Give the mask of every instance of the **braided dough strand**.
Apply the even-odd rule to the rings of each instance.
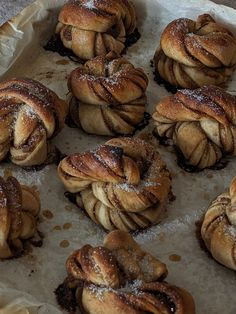
[[[93,285],[85,285],[82,295],[82,303],[86,313],[94,313],[98,309],[104,314],[109,314],[112,307],[112,313],[117,314],[124,314],[128,313],[133,314],[139,314],[148,313],[152,314],[167,313],[174,311],[175,314],[195,314],[195,306],[191,295],[184,289],[163,282],[155,282],[153,283],[146,283],[136,288],[131,286],[131,291],[127,292],[101,288]]]
[[[47,140],[56,135],[64,125],[64,119],[66,115],[67,109],[66,103],[57,97],[56,94],[38,82],[31,79],[23,78],[14,78],[0,83],[0,160],[4,160],[9,151],[12,162],[21,166],[29,166],[42,164],[46,160],[48,148],[47,147]]]
[[[181,18],[173,21],[166,27],[161,36],[160,45],[155,54],[154,59],[155,68],[162,78],[170,83],[174,86],[179,86],[185,88],[195,88],[206,85],[222,85],[227,81],[234,71],[236,63],[236,39],[232,33],[225,27],[219,24],[208,14],[203,14],[198,17],[196,21],[185,18]]]
[[[134,132],[135,126],[143,120],[146,101],[147,101],[145,93],[148,83],[148,78],[142,69],[136,68],[124,58],[119,56],[114,53],[110,53],[105,56],[97,57],[85,63],[85,65],[74,70],[70,75],[68,82],[69,89],[74,96],[72,99],[70,107],[70,115],[73,121],[80,127],[88,133],[104,135],[125,134],[130,134]]]
[[[64,46],[70,49],[81,59],[88,60],[100,55],[103,55],[111,51],[113,51],[119,54],[123,51],[125,47],[124,43],[127,36],[133,33],[136,27],[136,14],[133,4],[127,0],[76,0],[72,0],[64,5],[59,15],[59,22],[56,29],[56,33],[59,33]]]
[[[234,178],[231,183],[230,187],[229,192],[224,193],[217,197],[212,203],[208,209],[205,215],[202,226],[201,231],[202,237],[208,249],[211,253],[214,258],[220,263],[236,271],[236,231],[235,208],[235,202],[236,178]]]
[[[194,90],[184,90],[178,91],[175,95],[164,98],[157,105],[153,117],[158,135],[162,137],[173,139],[174,143],[182,152],[187,163],[196,166],[201,169],[212,166],[220,160],[223,154],[227,154],[236,155],[236,97],[229,94],[217,87],[213,86],[209,86]]]
[[[0,258],[4,259],[12,257],[19,254],[23,249],[23,241],[30,238],[35,234],[37,217],[40,210],[40,202],[37,194],[31,189],[25,186],[21,186],[17,180],[13,177],[9,177],[6,181],[0,176]]]
[[[95,222],[102,225],[105,229],[112,230],[116,228],[127,231],[145,227],[158,221],[160,213],[165,205],[170,191],[170,175],[159,155],[152,146],[139,139],[123,138],[111,140],[94,150],[79,154],[75,154],[65,158],[59,165],[58,170],[59,175],[67,190],[73,193],[77,193],[77,201],[80,207],[81,203],[88,214]]]

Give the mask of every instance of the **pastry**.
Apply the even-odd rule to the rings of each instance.
[[[236,176],[232,181],[230,187],[228,191],[218,196],[210,205],[205,214],[202,225],[201,230],[201,234],[205,244],[207,248],[210,252],[215,260],[229,268],[236,270]]]
[[[59,98],[55,93],[36,81],[26,78],[14,78],[0,83],[0,162],[9,154],[11,161],[20,166],[33,166],[43,164],[47,158],[48,148],[48,140],[58,133],[64,125],[64,120],[67,110],[67,104]]]
[[[113,51],[119,54],[124,50],[126,38],[133,33],[136,27],[136,15],[134,7],[131,1],[127,0],[70,0],[62,8],[59,15],[59,21],[55,32],[59,35],[65,47],[72,50],[81,60],[88,60],[100,55],[104,55],[109,52]]]
[[[142,69],[136,68],[124,58],[119,56],[112,52],[104,56],[97,57],[91,60],[86,62],[84,66],[76,69],[70,75],[68,82],[69,89],[74,96],[71,101],[70,108],[70,116],[74,123],[88,133],[101,135],[132,134],[135,130],[135,126],[142,121],[144,117],[145,105],[147,101],[145,93],[148,83],[148,78]]]
[[[95,247],[87,245],[72,253],[67,260],[66,267],[68,275],[63,284],[56,289],[56,295],[58,303],[67,310],[73,312],[79,305],[81,313],[94,314],[92,313],[106,314],[110,314],[112,308],[112,314],[130,313],[135,314],[154,313],[152,314],[164,313],[187,314],[195,314],[195,308],[192,296],[186,290],[161,281],[167,274],[166,265],[150,254],[142,250],[129,234],[123,231],[117,230],[111,232],[105,237],[103,246]]]
[[[37,231],[37,221],[40,208],[40,201],[37,193],[32,189],[19,183],[16,178],[12,177],[7,178],[6,180],[0,177],[0,259],[12,258],[21,254],[24,248],[24,241],[33,237]]]
[[[165,28],[161,36],[160,45],[155,54],[154,59],[154,63],[155,69],[162,79],[177,87],[188,88],[197,88],[206,85],[224,85],[226,81],[230,78],[235,68],[236,62],[236,38],[227,28],[218,23],[208,14],[199,15],[196,21],[185,18],[181,18],[173,21]]]
[[[144,282],[151,282],[163,279],[167,276],[168,271],[167,270],[166,265],[161,262],[155,257],[149,253],[143,250],[138,243],[134,240],[130,234],[124,231],[114,230],[107,235],[104,239],[103,246],[110,251],[111,251],[117,262],[118,262],[119,268],[128,280],[140,280]]]
[[[172,139],[174,143],[183,155],[186,164],[192,165],[200,169],[213,166],[220,160],[223,155],[227,154],[236,155],[236,97],[227,93],[219,87],[211,86],[205,86],[195,90],[186,89],[179,91],[174,95],[166,97],[157,104],[153,116],[156,129],[155,130],[158,136]]]
[[[76,193],[76,199],[78,206],[83,208],[94,222],[101,225],[108,230],[118,229],[128,231],[147,227],[158,222],[160,218],[160,214],[165,207],[171,187],[171,183],[170,174],[160,156],[154,147],[137,138],[119,138],[110,140],[103,145],[99,146],[93,150],[82,153],[74,154],[63,159],[58,166],[58,174],[68,192]]]

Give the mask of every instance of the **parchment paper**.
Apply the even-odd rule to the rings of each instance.
[[[236,173],[236,159],[232,158],[226,168],[218,171],[206,170],[199,173],[186,173],[177,166],[174,153],[168,148],[160,146],[159,150],[173,175],[173,190],[176,200],[170,204],[162,223],[136,235],[135,239],[147,249],[167,264],[169,271],[167,281],[185,288],[191,292],[196,302],[197,312],[203,314],[236,314],[235,294],[236,274],[208,257],[200,248],[195,233],[195,223],[217,195],[227,189],[232,178]],[[3,163],[0,169],[0,175],[11,173],[17,177],[20,182],[37,186],[42,202],[42,222],[38,228],[45,234],[43,247],[34,249],[31,253],[20,258],[2,262],[0,266],[0,314],[12,314],[27,313],[26,308],[33,313],[64,313],[57,306],[53,292],[66,276],[65,260],[72,251],[88,243],[95,245],[101,244],[104,236],[104,231],[93,223],[75,206],[64,197],[64,189],[57,176],[56,166],[51,165],[38,172],[27,172],[11,164]],[[52,89],[65,99],[68,92],[66,79],[71,70],[79,65],[53,52],[46,52],[42,47],[54,31],[59,7],[66,1],[60,0],[38,0],[14,19],[0,28],[0,71],[1,79],[17,76],[28,76],[40,81]],[[137,43],[128,49],[126,56],[134,65],[143,67],[149,76],[148,99],[148,111],[152,114],[155,103],[168,94],[164,87],[161,87],[154,82],[150,62],[158,45],[161,32],[168,23],[178,17],[196,18],[199,14],[208,12],[221,22],[229,26],[232,31],[236,31],[236,11],[205,0],[142,0],[133,0],[138,11],[141,38]],[[63,153],[68,154],[83,151],[106,141],[109,138],[88,135],[80,130],[66,127],[53,141]],[[228,91],[235,93],[236,85],[236,74],[228,87]],[[52,219],[45,218],[45,210],[49,210],[53,215]],[[173,253],[181,257],[181,261],[171,261]],[[151,123],[145,131],[152,130]],[[22,312],[18,311],[20,305]]]

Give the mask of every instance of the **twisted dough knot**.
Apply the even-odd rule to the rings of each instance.
[[[95,58],[85,63],[84,67],[75,69],[71,74],[68,81],[68,86],[72,93],[76,98],[72,98],[70,109],[70,115],[74,122],[85,131],[89,133],[103,135],[126,134],[130,134],[134,132],[135,126],[143,120],[146,101],[146,97],[145,93],[148,83],[148,78],[142,69],[136,68],[124,58],[120,57],[113,53],[109,53],[108,55]]]
[[[19,254],[23,249],[23,241],[32,237],[33,237],[36,232],[36,227],[37,217],[40,210],[40,201],[36,192],[26,186],[21,186],[17,180],[13,177],[9,177],[6,181],[0,176],[0,258],[4,259],[12,257]]]
[[[236,63],[236,39],[232,33],[226,28],[215,22],[213,18],[207,14],[199,16],[196,22],[190,19],[182,18],[173,21],[166,27],[161,36],[160,46],[155,53],[154,60],[156,70],[163,79],[171,83],[172,85],[187,88],[196,88],[205,85],[219,85],[225,83],[232,74]]]
[[[66,265],[68,274],[74,279],[112,288],[120,288],[126,280],[142,280],[146,282],[154,281],[166,277],[167,273],[166,265],[162,263],[156,258],[150,254],[142,250],[129,234],[123,231],[116,230],[110,233],[104,240],[104,246],[100,246],[94,248],[89,245],[85,245],[79,250],[72,253],[67,260]]]
[[[120,276],[116,261],[110,251],[103,247],[98,247],[94,248],[89,245],[84,245],[81,249],[76,251],[71,254],[67,260],[66,265],[67,271],[69,275],[73,276],[75,279],[93,283],[98,285],[109,286],[113,288],[116,288],[120,286]]]
[[[187,163],[202,169],[213,165],[220,160],[223,154],[227,154],[236,155],[236,97],[229,94],[217,87],[213,86],[209,86],[200,88],[196,90],[184,90],[178,91],[175,95],[164,98],[157,105],[153,117],[158,135],[162,137],[173,139],[174,143],[182,152]]]
[[[158,259],[142,249],[138,244],[132,237],[131,235],[124,231],[118,230],[114,230],[107,235],[104,240],[104,247],[111,251],[114,257],[116,258],[119,268],[128,280],[140,280],[144,282],[151,282],[162,279],[166,277],[168,272],[165,264],[159,261]]]
[[[64,46],[70,49],[81,59],[88,60],[100,55],[104,55],[109,52],[113,51],[119,54],[124,50],[126,37],[133,33],[136,27],[136,14],[133,4],[127,0],[72,0],[63,6],[63,7],[59,15],[59,22],[57,26],[56,33],[59,33]]]
[[[75,305],[79,305],[82,313],[99,313],[106,314],[111,313],[111,308],[113,314],[128,313],[138,314],[151,313],[156,314],[160,313],[195,314],[194,303],[191,295],[183,289],[168,284],[156,281],[163,279],[167,274],[166,265],[162,263],[152,255],[142,250],[129,233],[120,230],[116,230],[109,233],[104,240],[104,246],[93,248],[89,245],[85,246],[71,254],[66,263],[67,269],[69,275],[64,282],[56,291],[58,301],[60,305],[67,305],[68,309],[71,309],[69,289],[75,289]]]
[[[76,193],[81,192],[77,196],[77,202],[79,206],[83,206],[86,211],[92,220],[103,227],[108,230],[118,229],[128,231],[148,227],[149,225],[157,223],[161,212],[167,201],[171,183],[170,175],[165,165],[157,151],[150,145],[139,139],[125,138],[113,139],[95,149],[84,153],[71,155],[62,160],[58,168],[59,175],[67,190],[72,193]]]
[[[47,159],[47,140],[56,135],[63,126],[66,113],[67,106],[62,100],[58,98],[56,94],[38,82],[27,78],[14,78],[0,83],[0,160],[4,160],[9,151],[12,162],[21,166],[29,166],[42,164]]]
[[[229,191],[218,196],[212,203],[208,209],[205,215],[201,229],[201,234],[206,246],[211,253],[213,257],[220,263],[231,269],[236,270],[236,224],[235,213],[236,209],[235,207],[236,193],[236,177],[232,180]]]
[[[129,285],[123,290],[116,290],[109,288],[98,287],[94,285],[85,285],[82,294],[82,310],[85,310],[89,314],[95,313],[98,308],[102,314],[110,314],[112,309],[112,314],[124,314],[128,313],[133,314],[143,314],[147,313],[154,314],[164,313],[185,314],[195,314],[195,308],[193,298],[186,290],[169,284],[165,282],[157,282],[140,284],[140,282],[134,282],[134,284]]]

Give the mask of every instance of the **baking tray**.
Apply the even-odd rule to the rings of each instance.
[[[215,262],[200,248],[196,235],[196,223],[213,199],[227,188],[232,178],[236,173],[236,160],[232,158],[224,170],[207,170],[197,173],[187,173],[177,166],[175,153],[169,148],[160,146],[158,149],[172,174],[173,179],[172,186],[176,200],[168,205],[167,211],[160,224],[135,234],[135,238],[141,245],[167,264],[169,271],[167,281],[190,291],[195,299],[197,313],[212,314],[222,313],[236,314],[236,306],[234,301],[235,273]],[[53,291],[66,277],[65,260],[72,251],[88,243],[95,245],[101,244],[105,233],[100,227],[91,222],[83,212],[65,198],[63,185],[58,178],[55,165],[50,165],[39,171],[28,172],[9,163],[1,163],[0,175],[14,174],[19,181],[36,187],[40,194],[42,205],[40,229],[45,235],[43,247],[34,249],[29,254],[16,259],[2,262],[0,269],[0,313],[17,313],[15,305],[29,308],[35,313],[64,313],[57,305]],[[15,76],[27,76],[38,80],[53,90],[61,97],[66,99],[68,95],[67,84],[68,75],[78,64],[56,53],[45,51],[43,47],[54,32],[59,10],[65,1],[59,0],[38,0],[0,28],[0,70],[1,80]],[[133,0],[138,14],[138,28],[142,38],[127,50],[126,57],[135,65],[144,68],[149,77],[149,86],[147,91],[148,101],[147,112],[152,113],[155,105],[162,97],[168,94],[164,87],[157,85],[154,79],[150,62],[158,45],[160,35],[165,26],[175,18],[186,17],[195,19],[199,14],[210,13],[219,21],[236,31],[236,11],[230,8],[218,5],[206,0],[184,0],[180,1],[170,0]],[[88,135],[78,129],[70,128],[66,126],[53,142],[65,155],[86,150],[106,141],[107,137]],[[229,92],[235,93],[236,87],[235,74],[228,87]],[[141,134],[147,134],[153,130],[151,122]]]

